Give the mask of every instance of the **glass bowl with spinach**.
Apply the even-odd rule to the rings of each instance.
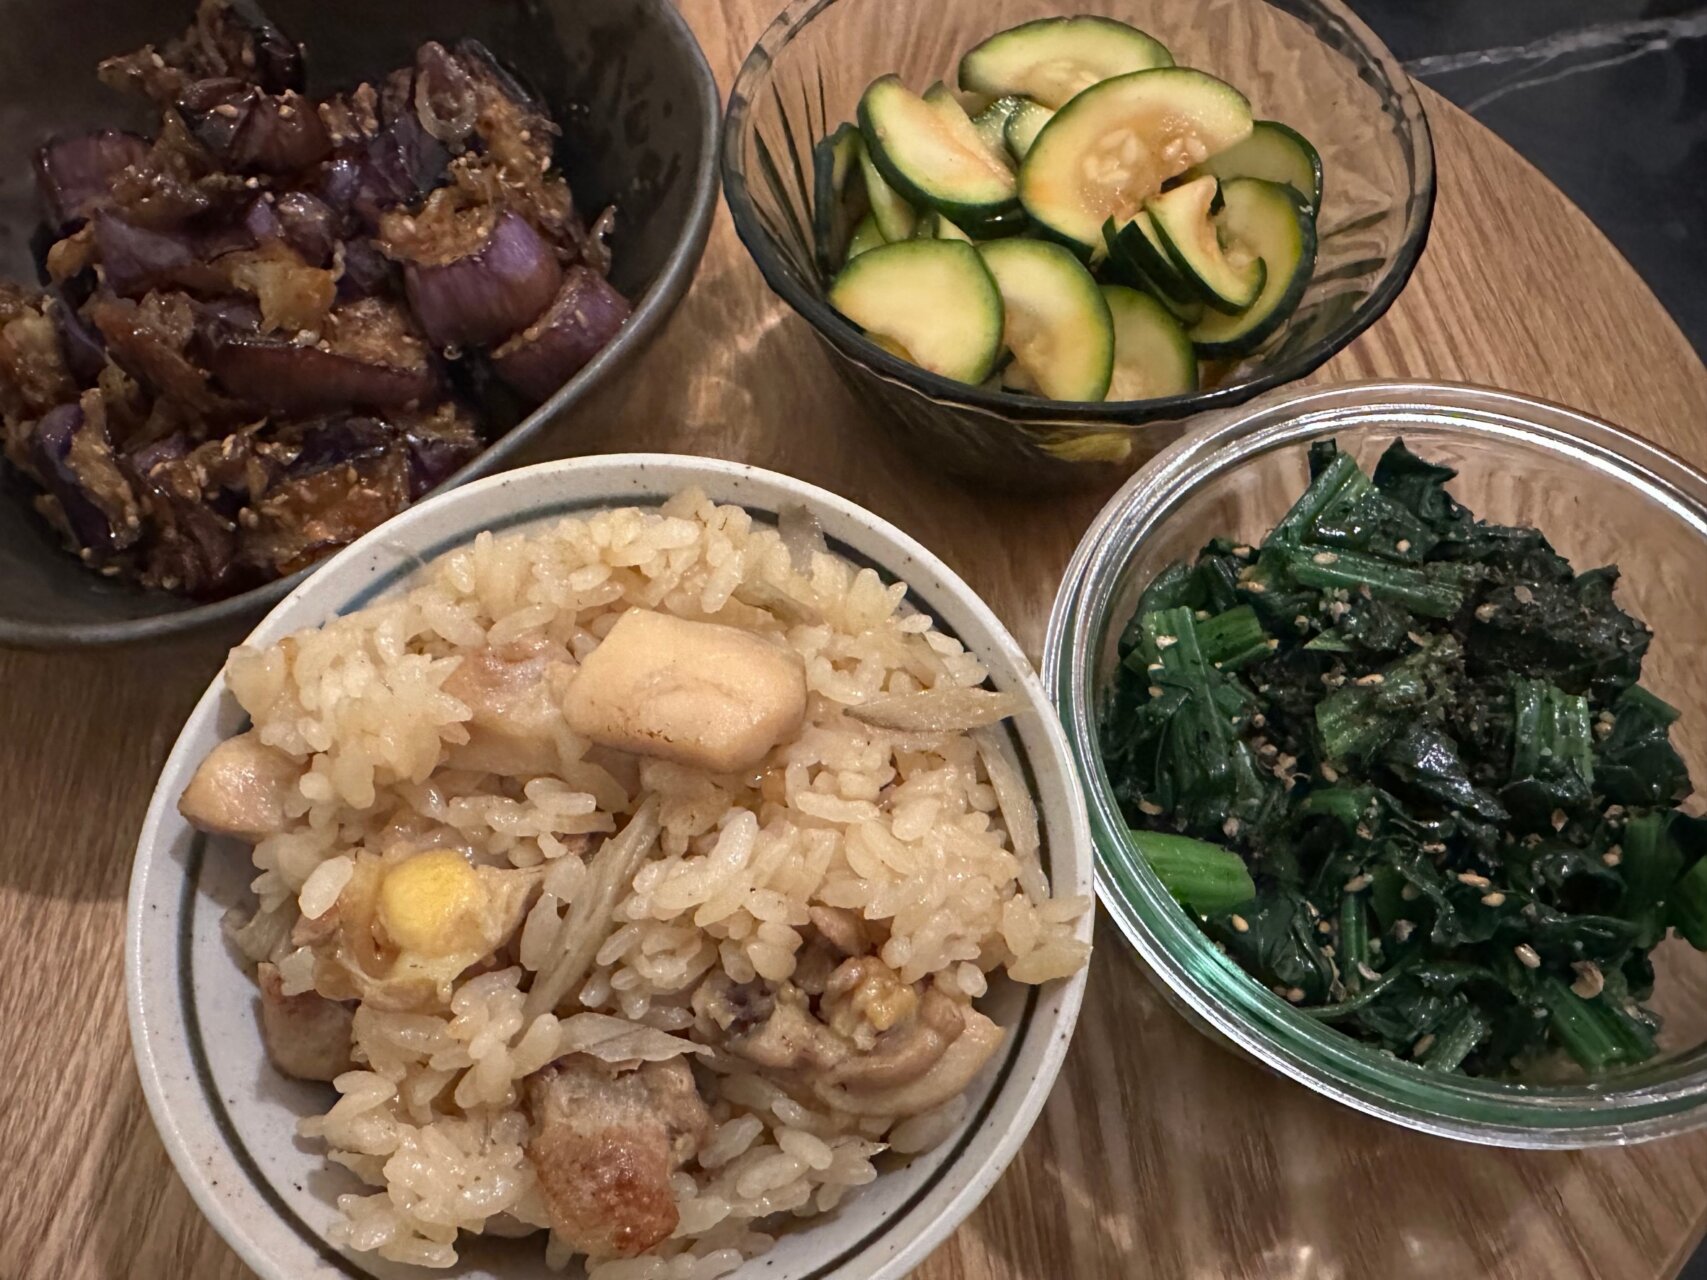
[[[1435,1133],[1503,1145],[1572,1146],[1654,1137],[1707,1121],[1707,827],[1688,772],[1707,763],[1707,477],[1616,428],[1567,410],[1499,392],[1441,385],[1367,384],[1286,394],[1180,442],[1112,499],[1082,544],[1056,605],[1044,661],[1090,792],[1103,903],[1177,1006],[1258,1060],[1357,1107]]]

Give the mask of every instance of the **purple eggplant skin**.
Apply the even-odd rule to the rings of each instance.
[[[63,287],[54,285],[48,291],[52,299],[51,313],[59,336],[61,352],[69,372],[80,387],[93,386],[105,366],[107,358],[105,342],[100,333],[84,319]]]
[[[233,77],[198,81],[186,87],[176,106],[179,112],[197,139],[223,167],[246,173],[282,175],[294,174],[320,163],[331,154],[334,146],[314,104],[292,91],[275,96]]]
[[[603,276],[579,264],[566,270],[563,285],[548,312],[532,325],[492,353],[492,366],[500,378],[533,404],[543,403],[606,346],[632,312],[629,303]]]
[[[39,197],[45,221],[61,233],[71,231],[87,217],[95,203],[107,196],[120,172],[147,157],[151,145],[139,135],[112,129],[103,129],[79,135],[52,139],[35,151],[34,164]]]
[[[140,297],[154,289],[177,285],[212,290],[226,288],[224,278],[204,261],[205,245],[200,237],[185,231],[164,231],[147,228],[105,211],[97,211],[92,220],[94,239],[106,285],[112,292],[127,297]]]
[[[340,301],[391,293],[393,289],[393,278],[396,268],[367,236],[355,236],[343,242],[343,269],[338,281],[338,294]]]
[[[312,415],[356,408],[383,409],[433,401],[442,389],[437,370],[429,364],[412,368],[364,361],[350,356],[271,339],[224,334],[209,343],[208,366],[215,379],[229,394],[278,414]]]
[[[344,145],[320,168],[314,191],[345,223],[346,228],[373,232],[385,210],[415,202],[444,182],[450,152],[444,143],[430,135],[412,111],[383,124],[378,133],[364,143]]]
[[[307,191],[292,191],[281,196],[270,206],[282,238],[311,266],[324,268],[332,264],[336,243],[336,217],[328,205]]]
[[[479,347],[502,341],[527,327],[550,306],[562,281],[562,268],[554,251],[524,217],[507,210],[498,215],[486,239],[472,252],[444,264],[406,263],[404,269],[405,289],[415,316],[431,343],[441,348]]]
[[[36,423],[30,438],[29,461],[38,479],[59,504],[72,535],[78,546],[99,555],[107,555],[121,549],[126,540],[87,489],[70,461],[73,444],[79,432],[87,429],[87,421],[80,405],[71,402],[52,409]]]
[[[288,91],[301,91],[305,86],[305,62],[301,45],[281,30],[254,0],[228,0],[210,13],[211,20],[201,31],[202,38],[216,49],[226,66],[226,74],[236,75],[240,72],[266,92],[276,94]]]

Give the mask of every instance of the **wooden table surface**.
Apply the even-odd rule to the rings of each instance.
[[[916,1274],[929,1280],[1154,1277],[1164,1280],[1336,1280],[1491,1277],[1649,1279],[1673,1275],[1707,1222],[1707,1134],[1621,1150],[1561,1154],[1503,1153],[1421,1137],[1350,1112],[1215,1047],[1166,1008],[1111,928],[1103,928],[1078,1036],[1043,1119],[987,1202]],[[233,1279],[250,1274],[199,1216],[155,1136],[130,1059],[121,975],[123,911],[132,847],[156,774],[183,719],[241,628],[141,649],[104,653],[0,654],[0,1184],[0,1280]],[[1391,313],[1311,381],[1397,376],[1475,381],[1539,394],[1606,416],[1707,465],[1707,372],[1642,282],[1586,218],[1504,144],[1448,104],[1426,93],[1440,163],[1440,199],[1428,252]],[[554,432],[537,457],[638,448],[726,456],[782,470],[840,491],[919,536],[981,591],[1035,657],[1060,571],[1104,495],[998,501],[923,477],[836,380],[806,327],[766,291],[721,211],[695,287],[644,366]],[[776,0],[683,0],[725,90]]]

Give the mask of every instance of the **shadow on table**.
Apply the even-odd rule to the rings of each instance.
[[[1599,1274],[1573,1233],[1572,1214],[1590,1198],[1639,1195],[1630,1152],[1546,1153],[1498,1151],[1419,1135],[1357,1113],[1259,1067],[1199,1033],[1168,1005],[1105,916],[1100,922],[1087,1001],[1066,1068],[1019,1160],[968,1225],[967,1236],[1006,1275],[1029,1276],[1037,1258],[1059,1258],[1061,1275],[1270,1280],[1352,1280],[1363,1275],[1408,1280],[1462,1280],[1550,1260],[1552,1277]],[[1596,1243],[1631,1265],[1650,1250],[1622,1236]],[[1582,1220],[1628,1220],[1628,1213],[1602,1208]]]

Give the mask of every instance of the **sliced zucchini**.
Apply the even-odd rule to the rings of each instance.
[[[1169,67],[1126,74],[1097,84],[1076,96],[1045,125],[1026,155],[1019,172],[1019,196],[1027,211],[1044,230],[1088,255],[1101,243],[1101,227],[1110,215],[1122,224],[1159,192],[1166,180],[1242,140],[1252,131],[1249,103],[1234,87],[1196,70]]]
[[[813,205],[813,222],[816,251],[820,268],[827,274],[835,271],[845,256],[845,248],[853,226],[865,209],[863,185],[848,180],[858,168],[860,137],[857,127],[844,123],[813,147],[814,182]]]
[[[1174,263],[1147,210],[1141,210],[1118,231],[1112,217],[1104,223],[1103,234],[1112,264],[1144,282],[1149,291],[1180,307],[1202,302],[1202,295]]]
[[[894,242],[909,239],[915,234],[918,213],[883,177],[862,140],[858,151],[870,208],[879,230],[887,242]]]
[[[987,151],[1011,165],[1018,162],[1008,148],[1005,137],[1005,129],[1008,119],[1027,101],[1015,96],[1009,95],[998,98],[982,111],[971,118]]]
[[[973,238],[962,229],[941,213],[933,211],[921,218],[916,233],[917,238],[927,238],[962,241],[968,243],[973,243]]]
[[[884,179],[913,204],[932,207],[965,223],[979,221],[1012,209],[1018,196],[1013,171],[987,153],[975,127],[956,102],[952,116],[941,101],[933,105],[911,91],[893,74],[875,80],[860,100],[858,115],[866,150]]]
[[[944,125],[953,135],[965,139],[974,139],[984,154],[1004,169],[1012,170],[1014,164],[998,136],[993,146],[986,128],[981,127],[967,113],[953,91],[939,81],[928,88],[923,96],[925,102],[937,112]]]
[[[868,212],[854,227],[850,235],[845,261],[851,262],[854,258],[869,250],[884,245],[886,241],[878,227],[874,214]]]
[[[1024,95],[1050,108],[1059,108],[1078,93],[1098,81],[1136,71],[1173,65],[1169,51],[1146,33],[1116,20],[1092,16],[1038,19],[995,34],[963,55],[957,75],[962,89],[981,93]]]
[[[848,263],[832,284],[827,297],[833,307],[861,328],[877,345],[923,368],[958,381],[976,384],[989,377],[1002,347],[1004,302],[978,250],[962,242],[932,239],[893,243],[870,249]]]
[[[1020,375],[1050,399],[1096,401],[1104,398],[1112,372],[1114,338],[1108,305],[1087,269],[1068,249],[1046,241],[1007,239],[990,242],[978,248],[1000,292],[1004,313],[1003,342],[1012,353]]]
[[[1056,112],[1028,99],[1021,99],[1020,104],[1009,116],[1004,126],[1004,144],[1016,162],[1023,162],[1037,136]]]
[[[1217,180],[1207,174],[1152,199],[1147,207],[1151,223],[1177,269],[1196,288],[1210,307],[1231,314],[1243,311],[1256,300],[1265,282],[1266,269],[1263,260],[1245,241],[1234,240],[1224,246],[1221,229],[1209,213],[1218,190]]]
[[[1197,356],[1182,324],[1155,298],[1138,290],[1106,284],[1101,290],[1110,311],[1114,338],[1114,355],[1111,380],[1106,398],[1111,401],[1152,399],[1194,392],[1198,385]]]
[[[1266,262],[1266,283],[1256,299],[1242,314],[1231,316],[1208,312],[1188,332],[1201,357],[1229,358],[1247,355],[1268,339],[1297,307],[1313,274],[1317,244],[1314,220],[1302,197],[1289,185],[1252,178],[1236,178],[1221,185],[1225,204],[1219,219],[1223,237]]]
[[[1290,127],[1276,121],[1260,120],[1254,122],[1252,132],[1245,140],[1211,157],[1198,166],[1193,173],[1206,173],[1224,181],[1242,176],[1290,185],[1312,210],[1319,210],[1322,195],[1323,171],[1320,155],[1309,141]]]

